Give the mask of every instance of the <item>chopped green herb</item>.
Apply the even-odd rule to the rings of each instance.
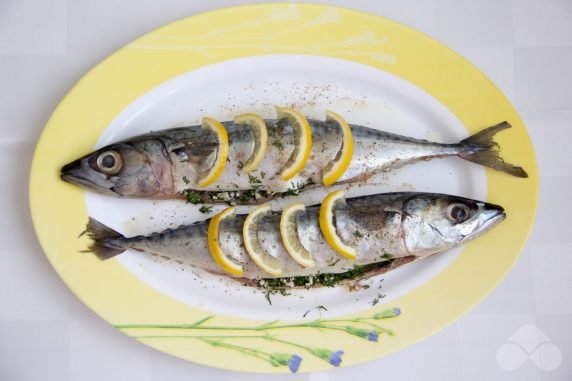
[[[264,179],[266,175],[267,174],[263,171],[262,170],[260,174],[262,179]]]
[[[189,184],[190,182],[186,176],[183,176],[182,179],[185,184]]]
[[[249,183],[252,184],[260,184],[263,182],[257,177],[249,174]]]
[[[283,288],[279,289],[268,289],[265,294],[265,297],[271,306],[272,305],[271,296],[272,295],[278,294],[278,293],[283,296],[286,296],[291,295]]]
[[[284,192],[281,192],[281,197],[296,196],[307,186],[315,184],[312,179],[307,179],[309,180],[305,183],[301,182],[296,183],[293,187]]]
[[[267,291],[265,295],[265,297],[267,300],[270,306],[271,304],[272,306],[271,296],[270,298],[271,292],[272,291]]]
[[[281,123],[279,120],[277,123],[272,125],[268,125],[267,128],[271,135],[274,135],[283,134],[284,127],[284,123]]]
[[[258,287],[273,290],[283,290],[288,287],[301,287],[310,288],[314,286],[319,285],[326,287],[334,287],[343,281],[360,279],[370,272],[386,266],[388,265],[386,261],[365,265],[358,265],[348,271],[341,273],[324,273],[311,276],[305,276],[278,278],[266,278],[258,281]]]
[[[284,146],[280,140],[276,140],[274,141],[273,141],[272,145],[276,147],[279,151],[283,151],[284,150]]]
[[[335,266],[340,260],[340,258],[336,259],[337,260],[328,266],[330,267]]]
[[[197,204],[201,202],[201,198],[199,193],[198,192],[193,190],[188,189],[183,192],[185,196],[188,203]]]
[[[206,214],[210,213],[212,209],[212,206],[207,206],[203,205],[199,210],[201,213]]]
[[[356,238],[363,238],[363,235],[357,230],[355,230],[353,234]]]
[[[383,298],[386,296],[382,294],[378,294],[371,302],[371,305],[374,306]]]
[[[255,190],[253,189],[249,189],[251,190],[247,190],[240,192],[239,201],[243,203],[245,203],[253,199],[255,199]]]

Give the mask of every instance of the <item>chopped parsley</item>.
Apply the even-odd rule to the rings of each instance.
[[[211,206],[207,206],[203,205],[199,210],[201,213],[206,214],[210,213],[211,212],[213,207]]]
[[[371,301],[371,305],[374,306],[379,303],[379,301],[385,297],[385,295],[380,293],[378,293],[378,295]]]
[[[255,192],[257,192],[253,189],[249,189],[251,190],[247,190],[240,192],[239,201],[243,203],[245,203],[253,199],[255,199]]]
[[[273,290],[286,290],[286,288],[302,287],[309,288],[319,285],[326,287],[335,287],[340,283],[345,281],[359,279],[365,276],[370,272],[379,269],[388,265],[388,261],[383,261],[366,265],[356,265],[353,269],[340,273],[323,273],[315,275],[294,277],[274,278],[268,278],[262,279],[257,282],[257,286],[264,289]]]
[[[363,238],[363,237],[362,233],[357,230],[356,229],[353,233],[353,235],[357,238]]]
[[[274,141],[273,141],[272,145],[276,147],[279,151],[283,151],[284,150],[284,146],[280,140],[276,140]]]
[[[201,202],[201,198],[199,193],[196,191],[189,189],[188,189],[183,192],[188,203],[197,204]]]
[[[255,176],[249,174],[249,183],[253,185],[259,186],[262,182],[261,179]]]
[[[262,179],[264,179],[266,175],[267,174],[263,171],[261,171],[260,175]]]
[[[274,135],[283,134],[284,130],[284,123],[280,121],[278,121],[278,122],[272,125],[268,125],[267,128],[271,135]]]
[[[279,294],[283,296],[286,296],[291,295],[283,288],[281,289],[268,289],[265,294],[265,297],[269,304],[272,305],[272,301],[271,298],[272,295]]]
[[[281,192],[281,197],[285,198],[283,197],[295,196],[299,195],[302,190],[308,186],[313,185],[315,184],[312,179],[308,179],[307,183],[299,182],[293,185],[293,187],[284,192]]]
[[[186,176],[183,176],[182,179],[185,184],[189,184],[190,182]]]

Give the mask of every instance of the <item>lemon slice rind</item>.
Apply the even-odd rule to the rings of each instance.
[[[311,128],[306,118],[299,112],[291,108],[277,106],[276,108],[277,114],[279,119],[288,118],[292,123],[294,130],[294,150],[290,158],[282,170],[280,176],[283,181],[287,181],[294,177],[305,165],[309,159],[312,143],[312,139]]]
[[[342,133],[342,145],[335,158],[328,163],[324,170],[323,177],[323,184],[327,186],[334,184],[339,178],[341,178],[349,166],[353,155],[353,141],[352,132],[349,126],[342,116],[336,113],[328,110],[326,114],[326,119],[335,121],[340,126]]]
[[[344,243],[337,233],[334,223],[334,209],[337,203],[345,203],[344,194],[345,196],[345,190],[339,190],[329,193],[324,199],[320,208],[319,221],[320,228],[327,242],[334,250],[347,259],[355,259],[357,255],[355,248],[351,247]]]
[[[313,267],[315,263],[314,259],[310,252],[304,248],[299,239],[297,231],[296,214],[305,210],[305,205],[301,202],[297,203],[294,203],[288,206],[282,211],[280,223],[280,233],[286,250],[297,263],[306,268]]]
[[[211,130],[216,135],[218,143],[218,150],[216,159],[208,173],[201,178],[198,183],[198,186],[202,188],[206,187],[213,183],[222,173],[228,156],[228,149],[229,147],[227,131],[221,123],[213,118],[208,117],[204,117],[202,123],[202,127]]]
[[[235,207],[228,207],[213,217],[209,222],[207,235],[208,247],[212,257],[219,267],[228,272],[234,275],[239,276],[243,275],[243,267],[234,262],[226,256],[219,244],[219,239],[220,223],[225,219],[235,214]]]
[[[264,157],[268,146],[268,135],[265,121],[260,115],[252,113],[246,113],[235,116],[234,124],[247,124],[252,130],[255,141],[254,149],[251,155],[244,165],[242,171],[247,174],[257,169]]]
[[[272,256],[265,251],[258,240],[257,234],[258,232],[258,225],[261,219],[271,213],[271,208],[270,204],[263,204],[252,211],[245,220],[243,227],[243,238],[246,250],[249,255],[256,265],[266,272],[272,275],[277,276],[282,273],[279,259]]]

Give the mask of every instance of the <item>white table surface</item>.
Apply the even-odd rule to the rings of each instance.
[[[76,81],[103,58],[136,37],[166,23],[204,11],[254,1],[144,0],[0,0],[0,224],[0,381],[132,380],[150,381],[218,379],[249,380],[283,379],[300,380],[345,380],[351,377],[362,380],[572,380],[572,162],[569,145],[572,138],[572,0],[366,0],[313,2],[346,6],[388,17],[426,33],[452,47],[484,71],[514,103],[523,118],[533,140],[540,169],[540,199],[534,231],[519,260],[505,280],[483,302],[452,325],[420,343],[385,358],[370,363],[318,373],[274,377],[230,372],[185,362],[135,342],[100,319],[69,291],[48,263],[36,239],[29,215],[27,192],[31,156],[38,136],[53,109]],[[523,325],[529,329],[517,341],[523,351],[528,351],[547,371],[530,359],[516,370],[505,370],[511,360],[496,353]],[[537,346],[543,337],[551,341],[552,352],[540,351]]]

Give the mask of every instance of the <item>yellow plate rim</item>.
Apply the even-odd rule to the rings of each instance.
[[[464,251],[447,269],[420,288],[392,302],[401,308],[403,314],[387,323],[396,333],[395,337],[384,338],[380,346],[368,346],[356,339],[344,337],[344,366],[360,363],[381,357],[406,347],[442,329],[473,307],[492,291],[513,266],[526,242],[534,221],[538,196],[538,171],[530,138],[516,110],[492,82],[473,65],[447,47],[423,34],[384,18],[344,8],[305,4],[275,3],[232,7],[195,15],[164,26],[137,39],[109,56],[78,81],[56,108],[40,137],[34,154],[30,176],[29,197],[32,219],[40,243],[50,262],[67,286],[95,312],[112,324],[123,323],[145,310],[143,306],[150,303],[158,310],[169,313],[169,318],[157,312],[148,315],[156,323],[172,322],[174,317],[199,318],[207,313],[175,301],[142,284],[115,261],[100,263],[89,257],[78,258],[75,251],[84,241],[71,240],[70,232],[78,233],[87,218],[82,192],[59,182],[59,168],[65,161],[91,149],[98,136],[113,118],[139,95],[174,76],[205,65],[205,60],[194,62],[192,66],[177,65],[171,62],[168,68],[161,68],[158,73],[135,84],[127,80],[142,73],[134,70],[125,81],[119,82],[124,88],[105,99],[97,98],[97,105],[91,104],[92,108],[102,111],[99,117],[82,120],[71,109],[86,107],[85,101],[96,101],[85,94],[87,87],[100,95],[106,91],[105,81],[98,84],[97,80],[119,74],[113,70],[124,66],[138,51],[138,46],[162,33],[187,27],[187,33],[193,33],[193,24],[228,25],[239,20],[253,19],[274,9],[296,7],[300,15],[292,24],[315,17],[325,11],[336,12],[340,23],[315,26],[331,32],[327,37],[335,41],[357,31],[370,30],[400,37],[398,42],[390,37],[386,47],[397,53],[398,61],[392,64],[384,64],[368,58],[352,58],[334,50],[323,55],[356,61],[400,76],[436,97],[462,121],[471,133],[496,122],[499,117],[510,121],[514,128],[498,136],[504,157],[525,167],[530,176],[526,181],[487,170],[487,200],[500,203],[515,215],[487,234],[486,246],[480,240],[467,245]],[[230,352],[225,352],[225,361],[221,362],[217,351],[206,345],[197,344],[197,351],[184,351],[173,343],[141,341],[146,344],[185,359],[214,367],[251,372],[289,372],[285,367],[276,367]],[[84,138],[63,157],[53,150],[59,141],[76,141],[67,122],[81,120],[85,128],[80,131]],[[305,354],[302,372],[330,369],[330,365]],[[433,77],[428,64],[438,62],[452,70],[447,76]],[[243,50],[240,54],[221,53],[212,63],[262,53]],[[338,336],[323,336],[305,331],[305,336],[319,338],[324,343],[339,343]],[[114,296],[104,292],[113,288],[96,277],[105,273],[108,283],[122,286]],[[215,318],[222,324],[233,319],[247,326],[253,322],[220,315]],[[129,309],[118,305],[117,301],[134,294]],[[471,110],[458,99],[459,95],[473,101]],[[469,85],[473,94],[469,97],[460,87]],[[479,253],[479,246],[485,246],[493,252]],[[300,45],[294,32],[289,42]],[[495,255],[495,267],[490,267],[491,255]],[[59,226],[50,226],[54,218],[58,218]],[[370,310],[375,311],[388,306],[378,306]],[[275,46],[275,55],[283,52]],[[298,331],[287,329],[295,337]],[[318,38],[315,32],[308,40]],[[66,214],[72,208],[75,214]]]

